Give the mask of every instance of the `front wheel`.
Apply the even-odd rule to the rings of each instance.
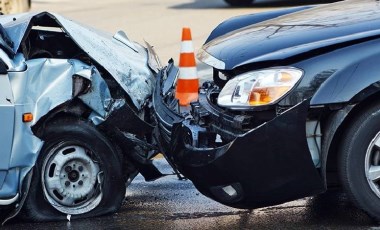
[[[347,132],[345,133],[339,154],[339,167],[340,177],[345,190],[353,202],[375,219],[380,220],[380,104],[376,104],[362,111],[349,128]]]
[[[255,0],[225,0],[225,2],[232,6],[238,7],[239,6],[247,6],[251,5],[254,1]]]
[[[47,125],[45,132],[46,140],[38,158],[34,174],[28,196],[22,214],[28,219],[36,221],[46,221],[64,219],[69,214],[74,218],[89,217],[101,215],[116,211],[120,206],[124,198],[125,192],[125,184],[123,180],[123,176],[120,158],[116,150],[106,137],[90,124],[84,121],[72,119],[62,119]]]

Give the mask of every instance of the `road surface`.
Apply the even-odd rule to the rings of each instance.
[[[252,210],[241,210],[227,207],[207,198],[198,192],[189,180],[178,180],[176,176],[169,176],[159,179],[154,182],[145,182],[140,174],[131,184],[127,192],[127,200],[119,212],[113,215],[79,220],[45,223],[11,223],[5,226],[3,230],[24,229],[42,230],[65,229],[93,230],[100,229],[215,229],[221,230],[228,229],[344,229],[380,229],[368,216],[353,206],[340,191],[335,191],[316,197],[306,198],[280,205]],[[162,157],[154,162],[163,173],[172,173],[171,169]]]

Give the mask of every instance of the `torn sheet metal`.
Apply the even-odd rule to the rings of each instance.
[[[115,79],[130,97],[136,107],[141,109],[146,100],[153,92],[154,78],[152,73],[148,66],[148,55],[146,49],[140,45],[129,41],[127,37],[122,35],[120,32],[116,35],[117,40],[111,35],[80,24],[59,15],[45,12],[41,13],[31,13],[14,15],[13,17],[1,17],[0,22],[10,36],[13,43],[13,52],[16,53],[19,49],[22,41],[25,37],[28,30],[31,26],[38,26],[61,27],[72,38],[75,43],[93,59],[107,70]],[[127,41],[130,42],[126,46]]]
[[[4,62],[4,63],[7,67],[9,72],[16,72],[25,71],[27,67],[25,63],[25,59],[23,55],[20,53],[16,54],[13,59],[10,59],[6,53],[1,49],[0,50],[0,60]]]
[[[90,87],[89,91],[83,94],[78,96],[80,99],[94,111],[104,118],[107,116],[108,111],[109,111],[113,101],[110,92],[106,83],[98,71],[94,66],[93,68],[89,69],[83,70],[75,74],[74,76],[81,76],[90,80]]]
[[[40,58],[42,59],[35,59],[27,61],[28,71],[22,72],[13,72],[9,74],[14,96],[15,104],[24,105],[29,105],[33,106],[32,112],[33,112],[35,118],[33,124],[37,121],[44,115],[56,106],[72,98],[72,76],[76,73],[84,69],[90,69],[90,66],[78,60],[52,59]]]
[[[38,132],[42,132],[47,121],[56,115],[60,116],[65,109],[92,122],[97,125],[104,123],[114,125],[120,124],[120,130],[132,131],[142,136],[152,131],[154,127],[145,121],[149,98],[153,91],[155,80],[154,72],[159,72],[158,58],[150,46],[148,50],[142,46],[129,40],[126,34],[120,31],[113,36],[79,24],[58,15],[44,12],[42,13],[30,13],[0,17],[0,78],[1,87],[0,98],[0,117],[4,119],[0,126],[0,135],[3,146],[0,152],[0,204],[14,202],[15,211],[12,217],[19,211],[26,196],[28,188],[24,183],[32,173],[39,154],[44,144]],[[29,114],[33,118],[27,121],[23,119],[24,114]]]
[[[20,72],[9,72],[8,76],[13,93],[14,113],[14,131],[13,140],[11,148],[12,150],[10,155],[2,155],[2,163],[6,163],[9,170],[4,185],[12,184],[13,191],[3,189],[2,187],[0,197],[4,197],[14,195],[18,190],[19,186],[13,186],[21,181],[20,178],[24,178],[36,162],[37,156],[43,144],[43,142],[33,134],[30,127],[36,123],[39,119],[54,108],[72,98],[72,76],[77,72],[91,67],[77,60],[55,59],[40,58],[27,61],[28,71]],[[34,116],[33,122],[25,123],[21,119],[23,114],[31,111]]]

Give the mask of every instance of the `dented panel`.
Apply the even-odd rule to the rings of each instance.
[[[89,120],[100,129],[100,125],[106,121],[106,125],[114,126],[116,121],[120,123],[120,129],[126,132],[139,133],[150,133],[154,127],[144,121],[144,107],[153,90],[154,78],[152,70],[149,65],[154,66],[157,61],[154,55],[149,55],[147,50],[142,46],[129,40],[126,34],[120,31],[114,36],[74,22],[59,15],[45,12],[41,13],[29,13],[0,17],[0,41],[1,77],[2,89],[1,93],[0,114],[2,118],[0,135],[3,145],[0,156],[5,160],[0,162],[0,200],[11,202],[18,201],[16,193],[22,194],[21,186],[25,178],[35,164],[43,143],[42,136],[36,133],[39,129],[44,127],[44,123],[58,112],[68,111]],[[23,122],[23,115],[27,113],[32,114],[33,120],[29,122]],[[131,139],[128,135],[121,139]],[[70,108],[71,104],[78,107]],[[9,197],[16,197],[10,201]],[[110,86],[113,90],[111,96]]]
[[[57,14],[44,13],[31,13],[15,15],[14,17],[8,17],[0,18],[0,22],[8,33],[14,42],[13,51],[15,53],[19,50],[21,42],[25,38],[27,30],[32,26],[38,26],[61,27],[79,47],[98,63],[106,69],[129,95],[135,106],[140,109],[152,92],[154,84],[154,78],[152,73],[148,66],[148,55],[146,49],[139,44],[130,42],[126,36],[124,36],[122,32],[118,32],[115,37],[104,32],[99,31],[93,28],[82,25]]]
[[[169,109],[168,105],[176,101],[171,102],[170,96],[162,94],[165,84],[170,84],[173,79],[167,77],[177,70],[168,66],[168,73],[162,73],[160,83],[156,88],[153,101],[158,121],[159,133],[157,137],[160,141],[163,151],[175,167],[185,176],[191,180],[200,192],[213,199],[229,206],[240,208],[254,208],[277,204],[294,199],[319,193],[325,191],[324,183],[315,166],[310,154],[305,131],[309,105],[309,100],[304,101],[258,125],[252,125],[252,129],[233,128],[233,121],[229,124],[224,121],[229,115],[227,111],[217,111],[205,97],[212,93],[212,89],[202,88],[199,103],[193,103],[189,115],[183,116],[188,113]],[[232,120],[239,122],[238,118]]]
[[[81,76],[87,78],[91,83],[91,88],[87,91],[77,96],[82,100],[82,101],[103,118],[105,118],[110,109],[111,109],[112,99],[110,92],[106,83],[99,73],[95,67],[78,72],[73,76]]]
[[[25,178],[33,173],[32,169],[35,165],[45,141],[52,141],[46,139],[45,132],[47,127],[52,127],[53,121],[64,116],[83,121],[87,129],[100,133],[96,138],[105,138],[104,143],[112,136],[120,147],[127,160],[120,156],[120,164],[126,167],[125,177],[119,180],[131,180],[140,170],[148,179],[155,179],[162,176],[148,160],[157,153],[157,147],[152,144],[151,134],[154,127],[150,123],[149,99],[152,93],[155,81],[154,72],[157,73],[161,67],[153,49],[148,45],[149,51],[142,46],[129,40],[125,32],[119,31],[114,36],[74,22],[56,14],[43,13],[30,13],[0,17],[0,81],[2,89],[0,93],[0,106],[1,126],[0,135],[3,147],[0,151],[0,157],[4,160],[0,161],[0,205],[14,205],[13,218],[20,210],[27,195],[29,185]],[[92,175],[91,180],[95,179],[100,189],[103,178],[100,172]],[[113,207],[101,207],[100,213],[107,213],[116,208],[117,204],[112,203]],[[99,204],[94,203],[88,211],[84,209],[84,213],[89,212]],[[82,186],[86,179],[80,179],[78,186]],[[85,194],[92,195],[91,187]],[[26,113],[32,120],[24,119]],[[55,201],[48,200],[53,207]],[[65,159],[70,161],[72,154]],[[111,167],[119,167],[118,163]]]
[[[33,112],[35,118],[32,124],[34,124],[44,115],[49,111],[58,105],[72,98],[72,76],[76,73],[84,69],[92,68],[79,60],[53,59],[41,58],[43,59],[35,59],[27,61],[28,71],[22,72],[13,72],[8,74],[11,82],[12,88],[14,95],[15,104],[21,106],[28,106],[29,108],[23,110]]]
[[[14,169],[14,171],[9,171],[4,183],[11,189],[9,183],[17,185],[11,190],[1,189],[1,193],[0,197],[7,196],[7,191],[12,193],[16,192],[19,187],[18,185],[35,164],[39,151],[43,144],[42,140],[36,137],[30,127],[35,124],[38,120],[52,109],[69,100],[72,99],[72,77],[75,73],[84,69],[89,69],[89,66],[77,60],[49,59],[44,58],[27,61],[28,71],[20,72],[9,72],[9,78],[13,93],[14,113],[14,136],[10,135],[12,132],[7,133],[7,138],[12,137],[13,141],[6,142],[12,145],[11,157],[9,158],[6,169]],[[31,112],[34,116],[34,120],[29,123],[22,122],[22,114]],[[12,118],[6,121],[12,121]],[[2,157],[7,155],[2,154]]]

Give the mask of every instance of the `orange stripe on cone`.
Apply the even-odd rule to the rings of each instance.
[[[199,80],[197,74],[196,68],[196,64],[195,57],[193,49],[192,52],[181,53],[180,56],[179,66],[182,69],[186,69],[187,76],[182,76],[180,71],[179,75],[176,88],[176,98],[178,99],[181,106],[189,106],[190,102],[198,100],[198,96]],[[184,41],[188,42],[192,40],[190,28],[183,28],[182,35],[182,40],[181,47],[184,48]],[[189,72],[190,76],[194,76],[194,78],[189,79]],[[190,72],[194,70],[194,73]],[[188,50],[186,49],[180,49],[183,50]]]
[[[182,41],[191,41],[192,39],[191,32],[190,28],[183,28],[182,33]]]
[[[180,55],[180,59],[179,66],[182,67],[192,67],[196,66],[195,56],[194,53],[181,53]]]
[[[181,80],[181,84],[177,84],[176,92],[181,93],[186,93],[190,92],[191,93],[198,92],[198,87],[199,89],[198,83],[199,85],[199,80],[197,79],[184,79],[186,80]]]

